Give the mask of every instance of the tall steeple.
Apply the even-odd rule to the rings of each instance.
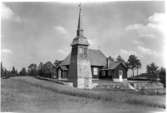
[[[77,32],[77,36],[79,36],[83,35],[82,21],[82,16],[81,12],[82,14],[81,10],[82,12],[81,6],[81,2],[79,5],[79,14],[78,23]]]
[[[89,44],[87,38],[83,35],[83,31],[84,31],[82,27],[82,13],[81,4],[79,4],[79,13],[78,24],[77,29],[76,36],[73,40],[72,45],[71,43],[72,46],[77,45],[84,45],[88,46]]]
[[[89,44],[87,38],[83,35],[83,31],[81,23],[82,16],[81,11],[81,3],[79,6],[79,14],[77,30],[76,36],[73,40],[72,44],[70,45],[72,46],[71,53],[70,63],[69,70],[69,77],[68,75],[69,80],[73,82],[73,86],[79,88],[92,88],[92,78],[91,67],[90,62],[88,58],[88,48]]]

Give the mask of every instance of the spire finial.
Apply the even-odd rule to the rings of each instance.
[[[82,23],[82,19],[81,15],[82,17],[81,10],[82,10],[81,7],[81,3],[77,6],[79,6],[79,14],[78,25],[77,32],[77,36],[83,35]]]

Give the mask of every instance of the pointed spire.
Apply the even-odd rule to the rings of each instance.
[[[81,25],[82,21],[81,23],[82,16],[81,11],[81,4],[79,4],[79,14],[78,23],[76,35],[77,35],[73,40],[72,44],[71,45],[71,46],[78,45],[83,45],[88,46],[89,44],[87,39],[84,35],[83,37],[83,31],[84,31],[82,27],[82,23]]]
[[[82,18],[81,9],[82,11],[81,6],[81,2],[79,5],[79,16],[78,23],[77,32],[77,36],[79,36],[83,35],[82,22]]]

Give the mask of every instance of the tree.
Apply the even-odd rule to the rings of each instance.
[[[165,88],[166,86],[166,69],[162,67],[161,67],[159,71],[159,77],[161,84],[162,82]]]
[[[128,64],[127,62],[128,65],[128,69],[129,67],[132,71],[133,75],[134,78],[134,70],[136,67],[137,57],[134,55],[130,55],[128,59]]]
[[[125,61],[119,54],[116,59],[118,62],[125,62]]]
[[[53,71],[53,67],[54,65],[49,61],[44,64],[44,68],[42,69],[44,69],[44,73],[47,77],[51,77]]]
[[[11,74],[16,75],[18,74],[17,71],[13,65],[11,72]]]
[[[137,74],[138,76],[138,71],[140,67],[141,69],[141,62],[138,58],[136,61],[136,64]]]
[[[1,75],[3,75],[5,70],[1,61]]]
[[[37,74],[37,65],[35,64],[30,64],[28,67],[28,71],[29,75],[34,76],[38,75]]]
[[[6,69],[4,69],[4,76],[6,76],[7,78],[7,76],[10,72]]]
[[[38,66],[38,73],[41,77],[44,73],[44,65],[41,61],[40,64]]]
[[[110,61],[114,61],[114,57],[113,59],[110,55],[108,58]]]
[[[2,61],[1,64],[1,77],[6,78],[10,76],[8,76],[10,72],[4,67],[3,66]]]
[[[6,75],[5,71],[7,70],[3,67],[2,61],[1,64],[1,77],[3,76],[7,76]]]
[[[152,63],[146,66],[147,73],[155,75],[156,74],[158,70],[158,66],[156,65],[154,65],[156,64],[152,62]]]
[[[26,75],[27,74],[26,69],[27,68],[22,68],[19,74],[22,75]]]
[[[63,61],[57,60],[55,60],[54,64],[57,68],[61,63]]]

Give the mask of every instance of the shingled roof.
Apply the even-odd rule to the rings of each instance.
[[[111,61],[113,62],[110,62],[108,67],[106,66],[101,70],[111,70],[109,69],[113,70],[116,69],[119,65],[123,65],[126,69],[127,67],[127,65],[123,62]]]
[[[111,64],[110,62],[108,69],[114,69],[120,65],[122,63],[120,62],[112,62]]]
[[[92,49],[88,49],[88,58],[91,64],[91,65],[96,66],[105,66],[106,64],[106,56],[99,50]],[[70,64],[71,54],[69,54],[63,61],[61,64],[62,65],[69,65]]]

